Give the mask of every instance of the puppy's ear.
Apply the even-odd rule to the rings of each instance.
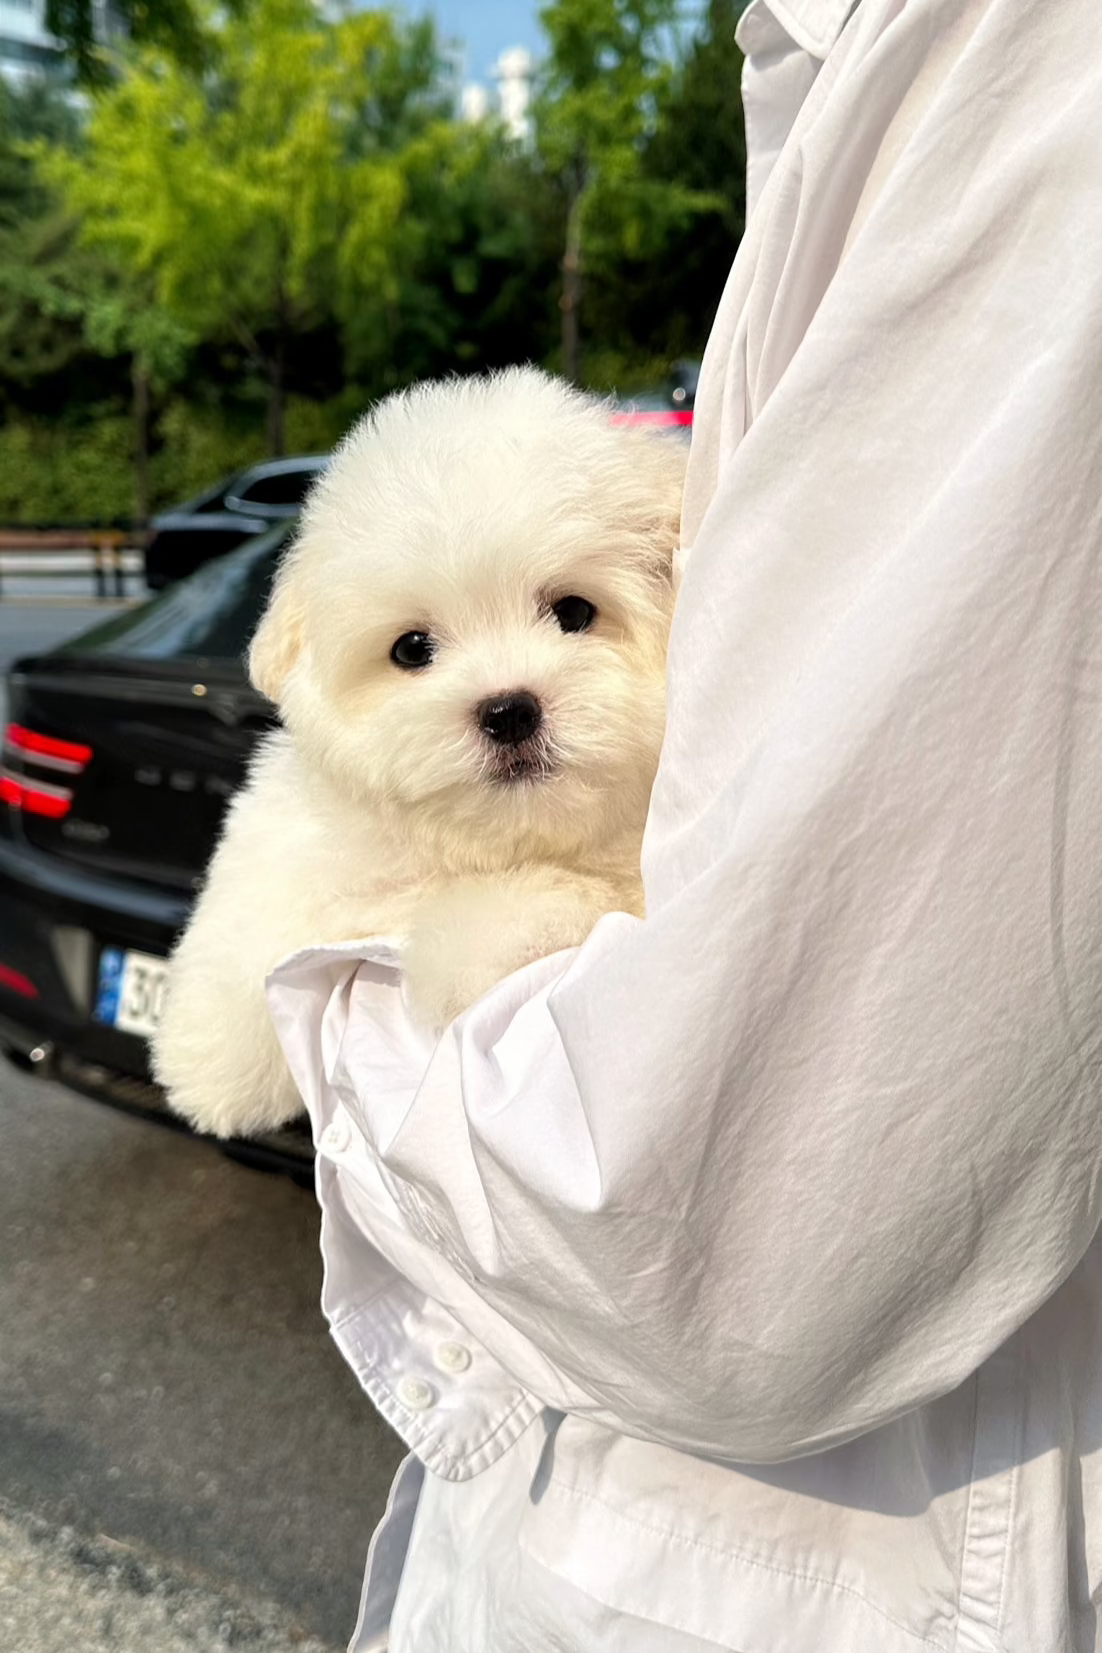
[[[279,702],[289,675],[302,651],[304,640],[303,616],[295,582],[289,570],[284,570],[278,578],[265,613],[250,645],[248,657],[249,676],[254,688],[274,702]]]
[[[644,535],[647,546],[649,571],[660,583],[676,587],[680,558],[682,493],[682,484],[678,473],[674,469],[664,491],[652,501],[645,524]]]
[[[638,475],[646,479],[646,489],[640,494],[638,505],[642,518],[640,525],[641,536],[646,547],[649,572],[661,582],[673,586],[676,581],[680,557],[682,504],[688,454],[686,446],[667,435],[656,435],[649,431],[633,431],[632,435],[641,438]]]
[[[680,499],[675,509],[663,512],[651,526],[649,535],[650,547],[650,565],[655,576],[665,583],[674,584],[680,545],[681,523]]]

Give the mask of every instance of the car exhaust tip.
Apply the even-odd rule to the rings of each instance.
[[[44,1041],[33,1044],[29,1042],[17,1045],[5,1041],[3,1048],[3,1054],[15,1067],[24,1072],[40,1078],[48,1078],[52,1076],[54,1064],[55,1048],[51,1041]]]

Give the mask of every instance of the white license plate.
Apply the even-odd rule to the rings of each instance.
[[[168,961],[155,956],[114,947],[105,947],[100,956],[96,1003],[93,1013],[96,1019],[122,1031],[149,1037],[156,1031],[163,1008],[168,972]]]

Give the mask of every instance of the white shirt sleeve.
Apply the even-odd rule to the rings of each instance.
[[[524,1370],[531,1349],[617,1430],[733,1461],[772,1461],[836,1444],[956,1386],[1054,1290],[1086,1249],[1100,1217],[1102,932],[1102,73],[1089,0],[1056,0],[1038,25],[1030,0],[865,2],[817,78],[740,251],[705,365],[687,507],[689,553],[670,652],[669,726],[644,854],[647,919],[607,916],[578,952],[542,962],[503,983],[452,1027],[426,1063],[399,1003],[347,992],[340,1061],[383,1174],[441,1273],[470,1283],[493,1316],[477,1333],[508,1370]]]

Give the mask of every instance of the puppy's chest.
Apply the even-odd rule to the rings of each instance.
[[[324,892],[321,916],[327,940],[348,940],[373,935],[402,935],[408,932],[414,912],[424,898],[424,885],[419,882],[400,882],[394,878],[362,871],[353,876],[334,877]]]

